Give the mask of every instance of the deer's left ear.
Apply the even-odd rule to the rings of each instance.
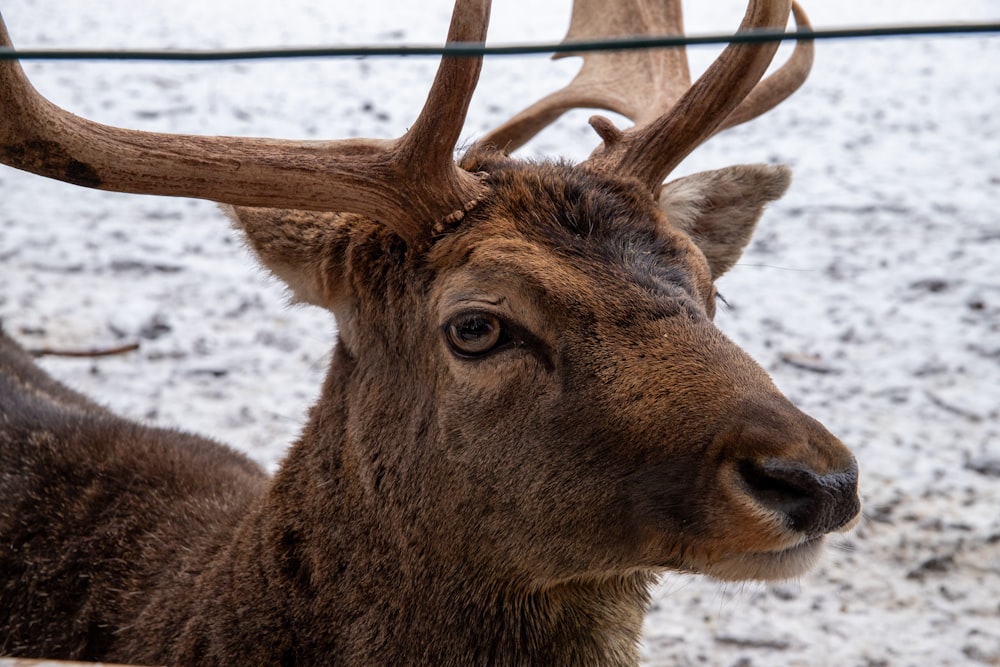
[[[222,206],[223,211],[231,218],[235,227],[243,231],[250,246],[263,265],[290,288],[296,301],[320,306],[336,312],[348,298],[347,282],[344,275],[346,250],[349,242],[349,230],[345,214],[262,208]]]
[[[790,185],[791,174],[789,167],[757,164],[753,165],[738,165],[714,171],[702,172],[663,184],[659,196],[659,206],[673,227],[688,234],[708,260],[713,280],[718,278],[736,263],[750,239],[766,204],[781,197]]]

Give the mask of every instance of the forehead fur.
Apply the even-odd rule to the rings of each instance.
[[[654,234],[660,215],[651,194],[645,191],[637,181],[606,176],[569,163],[548,161],[538,162],[516,160],[490,153],[475,153],[465,157],[462,166],[470,171],[485,173],[489,193],[480,204],[481,217],[502,217],[512,220],[522,234],[563,247],[573,247],[573,239],[589,239],[591,246],[595,240],[623,237],[631,233]]]
[[[489,192],[455,230],[439,239],[427,257],[431,265],[440,268],[464,264],[472,255],[489,254],[492,260],[506,260],[512,268],[528,272],[541,255],[562,259],[564,264],[599,281],[623,282],[661,294],[668,285],[690,294],[701,292],[708,277],[703,258],[687,236],[674,230],[664,218],[653,198],[637,181],[609,176],[561,162],[530,162],[515,160],[494,154],[474,154],[463,159],[463,168],[484,174]],[[537,267],[551,276],[552,265]]]

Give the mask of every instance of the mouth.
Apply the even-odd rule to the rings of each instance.
[[[694,568],[697,572],[724,581],[737,581],[748,580],[771,581],[788,579],[801,576],[815,565],[823,549],[824,536],[815,536],[788,548],[773,551],[741,553],[725,557]]]

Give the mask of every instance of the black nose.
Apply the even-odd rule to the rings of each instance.
[[[761,462],[745,461],[738,468],[750,493],[762,506],[785,515],[789,525],[793,530],[810,535],[820,535],[838,529],[852,520],[860,510],[860,502],[857,491],[858,469],[854,460],[846,470],[819,475],[801,463],[772,459]]]

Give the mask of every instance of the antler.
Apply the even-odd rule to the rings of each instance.
[[[788,62],[764,81],[760,81],[777,48],[777,43],[754,45],[730,45],[692,88],[686,54],[683,48],[583,53],[584,65],[575,79],[566,87],[540,100],[485,136],[480,143],[498,146],[509,152],[522,145],[565,112],[576,107],[599,108],[619,113],[634,121],[635,127],[622,134],[605,119],[592,121],[606,143],[592,158],[594,164],[627,168],[655,188],[684,157],[714,133],[749,120],[768,111],[790,95],[806,80],[813,59],[812,41],[799,41]],[[683,30],[680,0],[620,0],[610,3],[599,0],[576,0],[569,30],[564,42],[613,36],[681,34]],[[789,0],[761,2],[752,1],[740,29],[785,26],[789,12]],[[809,27],[807,16],[797,4],[792,4],[798,27]]]
[[[814,61],[814,45],[812,40],[799,39],[791,56],[781,67],[755,86],[714,132],[717,133],[753,119],[774,108],[797,90],[807,79]],[[805,30],[812,29],[808,17],[798,2],[792,1],[792,10],[797,30]]]
[[[442,218],[462,212],[483,193],[478,179],[455,165],[453,154],[481,68],[481,58],[445,57],[442,61],[423,109],[408,133],[395,140],[364,139],[314,142],[215,136],[211,137],[143,132],[102,125],[73,115],[47,101],[31,86],[17,61],[0,62],[0,163],[41,175],[89,187],[122,192],[204,198],[228,204],[359,213],[382,222],[412,243]],[[485,40],[491,0],[456,0],[448,37],[448,42],[481,42]],[[0,46],[12,45],[0,16]]]
[[[568,86],[543,98],[482,138],[481,142],[512,152],[525,143],[564,113],[574,108],[595,108],[616,112],[638,123],[651,120],[670,108],[691,84],[686,52],[682,48],[556,54],[555,59],[578,55],[584,59],[581,70]],[[682,14],[680,2],[657,0],[575,0],[569,29],[563,43],[592,39],[649,35],[673,35],[682,33]]]

